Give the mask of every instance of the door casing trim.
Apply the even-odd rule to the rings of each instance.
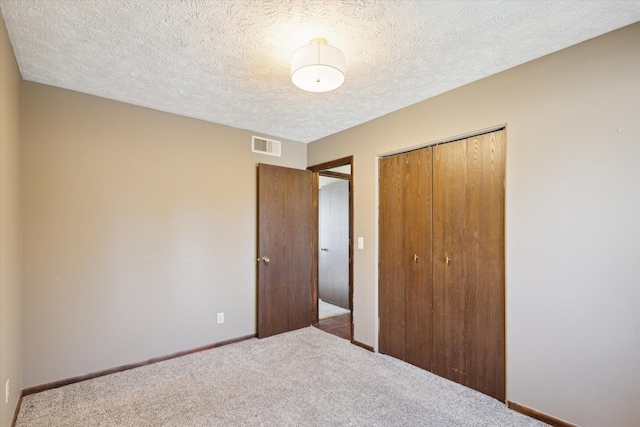
[[[334,177],[350,181],[349,202],[349,300],[351,325],[350,340],[354,344],[354,329],[353,314],[354,310],[353,297],[354,247],[354,217],[353,212],[354,190],[354,165],[353,156],[349,156],[307,167],[308,170],[319,175]],[[318,274],[319,268],[315,269],[316,278],[312,292],[314,296],[312,303],[312,313],[315,313],[314,324],[316,327],[319,321],[317,308],[318,300]],[[330,169],[348,165],[352,168],[350,174],[345,174],[327,171]],[[315,231],[317,242],[318,236],[318,228],[316,223]]]

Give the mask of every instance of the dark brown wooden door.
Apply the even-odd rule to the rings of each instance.
[[[433,372],[444,377],[468,386],[503,401],[505,397],[505,313],[504,251],[504,188],[505,136],[503,130],[434,147],[433,186],[434,205],[433,212],[433,276],[434,280],[433,321]]]
[[[432,293],[431,254],[431,147],[380,159],[380,252],[379,257],[380,351],[426,369],[431,369],[431,303]]]
[[[317,207],[317,182],[313,172],[269,165],[258,164],[258,265],[257,269],[258,285],[257,323],[258,337],[262,338],[312,325],[314,313],[312,309],[317,267],[317,245],[316,241]]]

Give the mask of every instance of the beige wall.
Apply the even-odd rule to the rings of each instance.
[[[255,333],[256,185],[256,163],[263,162],[302,168],[306,167],[306,145],[283,140],[282,159],[250,152],[251,132],[151,110],[26,81],[23,86],[24,202],[24,376],[25,386],[37,385]],[[216,313],[225,312],[225,324],[216,325]]]
[[[4,21],[0,13],[0,378],[1,382],[0,425],[5,426],[10,425],[22,385],[22,313],[21,290],[22,260],[21,235],[22,229],[20,193],[21,189],[20,169],[21,165],[20,124],[21,78],[7,33]],[[9,401],[6,402],[5,388],[6,380],[10,380]]]
[[[365,249],[355,251],[355,338],[367,344],[376,345],[377,289],[377,155],[432,142],[507,123],[506,251],[508,399],[583,426],[630,426],[640,424],[640,309],[640,76],[640,24],[636,24],[428,100],[308,145],[308,164],[315,164],[354,154],[355,235],[364,237]]]

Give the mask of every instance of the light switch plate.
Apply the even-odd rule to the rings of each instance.
[[[363,249],[364,247],[364,238],[362,237],[358,237],[358,249]]]

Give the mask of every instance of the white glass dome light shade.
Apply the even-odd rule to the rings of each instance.
[[[292,58],[291,75],[293,83],[298,87],[306,91],[313,92],[326,92],[336,89],[342,85],[345,79],[344,71],[345,67],[345,56],[338,48],[328,45],[325,39],[315,39],[308,45],[300,48],[295,51]]]

